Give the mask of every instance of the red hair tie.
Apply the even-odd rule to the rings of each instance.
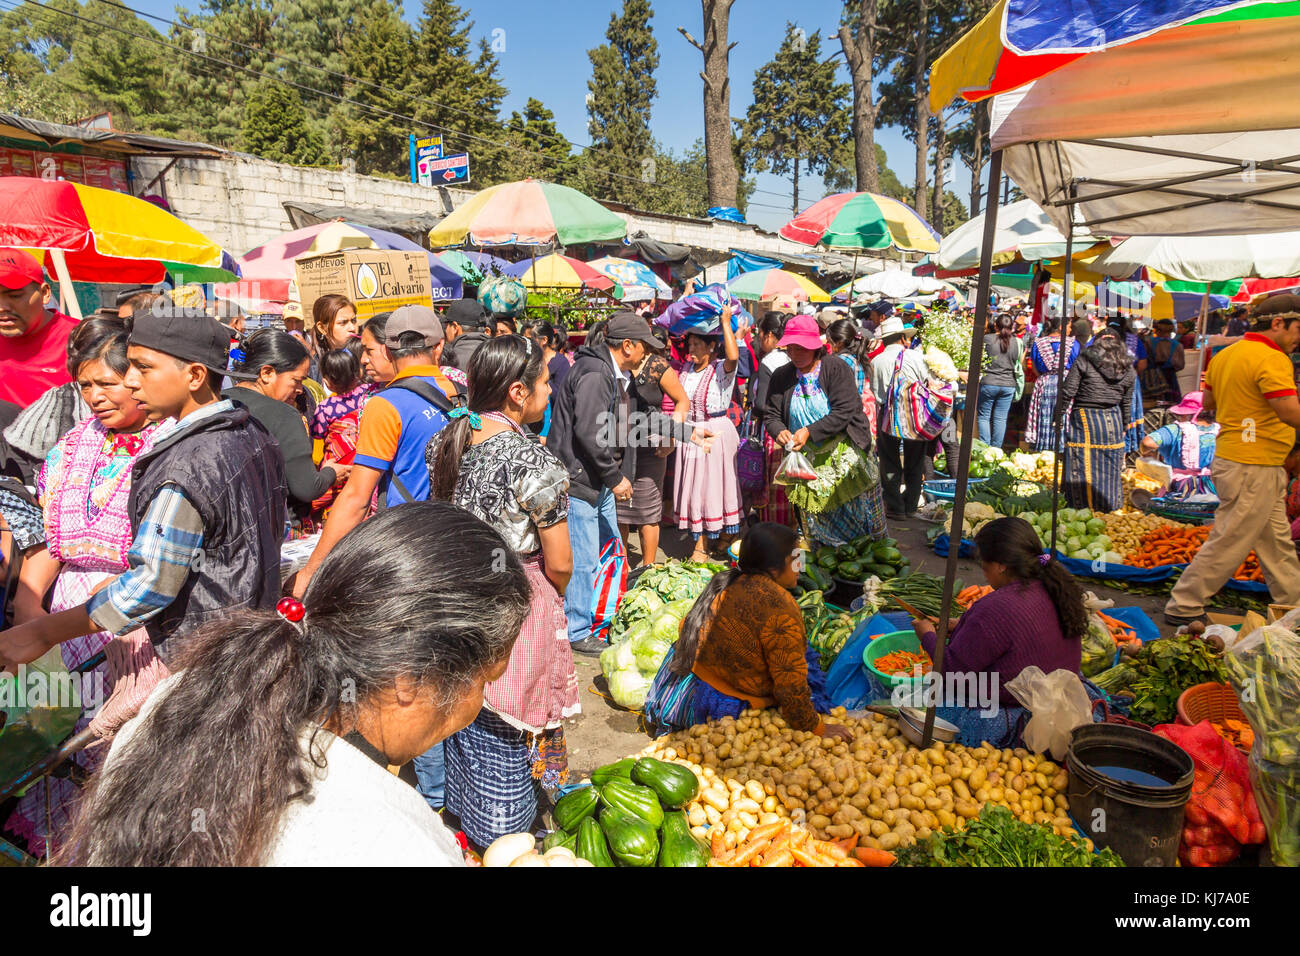
[[[301,601],[293,597],[285,597],[277,601],[276,612],[282,619],[291,624],[300,635],[305,636],[306,630],[303,622],[306,612],[305,607]]]

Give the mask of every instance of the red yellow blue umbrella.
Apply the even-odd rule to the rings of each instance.
[[[235,279],[240,273],[233,257],[215,242],[157,205],[124,193],[68,182],[18,176],[0,178],[0,247],[21,247],[45,254],[52,273],[76,282],[159,283],[169,272],[177,282],[215,282]]]

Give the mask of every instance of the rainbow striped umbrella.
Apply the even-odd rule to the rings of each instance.
[[[61,259],[70,281],[129,283],[156,283],[171,273],[178,283],[227,281],[240,274],[234,258],[215,242],[155,204],[126,194],[71,182],[16,176],[0,178],[0,247],[23,247],[37,254],[44,252],[48,269],[57,276]]]
[[[940,237],[925,219],[904,203],[886,196],[865,192],[846,192],[827,196],[781,227],[779,235],[804,245],[851,251],[881,250],[892,248],[903,251],[932,253],[938,250]]]
[[[588,289],[607,292],[615,298],[622,297],[622,289],[615,280],[594,269],[585,262],[556,253],[533,260],[523,260],[510,266],[508,273],[520,279],[527,288]]]
[[[626,235],[627,226],[624,220],[578,190],[538,180],[528,179],[482,189],[429,232],[430,245],[439,248],[469,243],[477,245],[545,245],[555,243],[566,246],[602,240],[620,239]]]
[[[780,296],[789,296],[800,302],[828,302],[831,298],[825,291],[803,276],[777,268],[768,268],[743,273],[728,283],[729,291],[738,298],[761,301],[770,300]]]
[[[1204,67],[1204,47],[1220,42],[1233,43],[1239,27],[1252,21],[1278,20],[1264,29],[1294,29],[1283,21],[1300,13],[1300,4],[1286,0],[1182,0],[1158,3],[1135,3],[1130,0],[1071,0],[1069,4],[1046,3],[1041,0],[998,0],[987,15],[934,62],[931,72],[930,101],[932,112],[944,108],[956,95],[972,102],[1022,87],[1082,58],[1160,34],[1177,34],[1188,41],[1159,60],[1158,69],[1165,74]]]

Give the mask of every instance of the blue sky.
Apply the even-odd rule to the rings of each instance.
[[[502,77],[509,91],[504,111],[521,109],[529,96],[540,98],[555,114],[560,132],[574,143],[587,143],[585,100],[591,67],[585,51],[602,43],[611,11],[621,8],[621,0],[478,0],[461,0],[474,22],[473,36],[503,39],[505,49],[498,53]],[[660,64],[656,73],[659,95],[652,112],[655,137],[679,154],[703,134],[701,55],[676,30],[682,25],[698,39],[702,37],[702,14],[699,0],[656,0],[652,25],[659,44]],[[759,0],[737,0],[731,12],[730,40],[739,44],[731,52],[731,115],[742,117],[751,102],[753,72],[772,57],[782,40],[787,19],[809,32],[822,33],[824,56],[839,49],[838,41],[824,39],[836,30],[842,0],[804,0],[796,4]],[[751,201],[749,220],[773,231],[790,218],[792,187],[790,180],[763,173]],[[905,184],[914,180],[914,149],[897,128],[876,131],[891,166]],[[125,0],[128,4],[156,16],[173,17],[175,6],[167,0]],[[823,183],[800,178],[800,206],[805,208],[824,194]],[[969,192],[969,172],[958,163],[954,192],[963,197]],[[405,0],[406,18],[415,23],[420,13],[420,0]],[[848,82],[848,73],[839,57],[841,80]]]

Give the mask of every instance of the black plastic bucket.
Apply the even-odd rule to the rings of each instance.
[[[1070,813],[1076,824],[1100,847],[1113,849],[1128,866],[1173,866],[1176,862],[1185,806],[1191,791],[1195,769],[1191,757],[1171,741],[1145,730],[1129,726],[1099,723],[1082,725],[1073,730],[1065,764],[1069,775],[1067,794]]]

